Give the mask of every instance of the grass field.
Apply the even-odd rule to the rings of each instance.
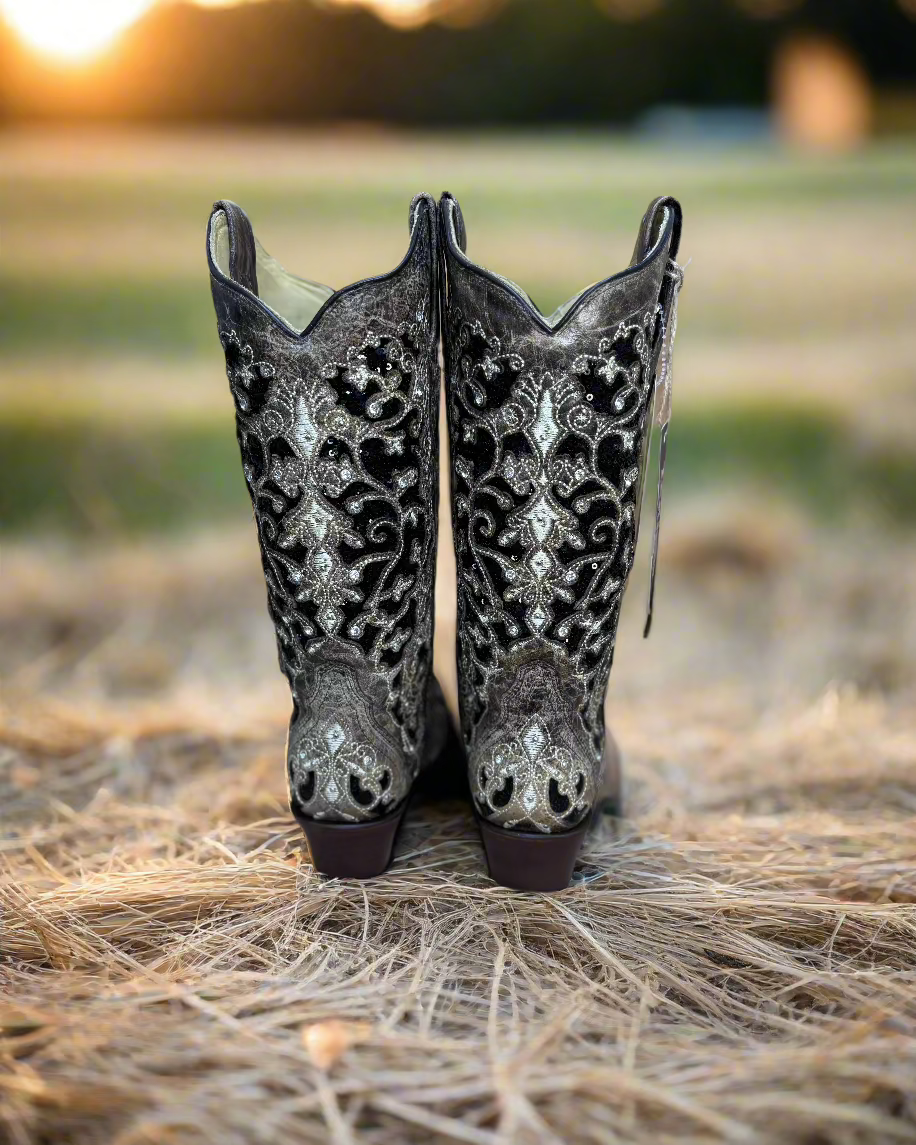
[[[750,482],[787,486],[809,499],[819,486],[822,505],[886,502],[890,516],[916,514],[913,438],[916,433],[916,328],[916,238],[910,215],[916,187],[916,149],[901,143],[845,159],[804,159],[766,151],[662,152],[600,135],[433,140],[405,136],[66,136],[31,133],[0,140],[0,216],[2,220],[0,448],[20,477],[0,490],[0,522],[17,530],[48,526],[84,532],[244,517],[245,499],[233,451],[230,406],[220,364],[203,255],[203,233],[211,200],[230,196],[247,207],[267,248],[295,271],[336,286],[395,265],[406,243],[406,206],[415,190],[448,187],[462,197],[475,256],[522,282],[547,311],[587,283],[626,264],[641,213],[654,195],[673,188],[686,208],[685,256],[692,259],[683,298],[672,487],[698,477],[733,481],[737,462]]]
[[[21,1145],[464,1141],[485,1145],[538,1142],[853,1145],[916,1140],[916,226],[916,145],[897,142],[838,159],[765,151],[665,151],[608,136],[566,135],[429,139],[383,133],[75,135],[36,132],[0,134],[0,565],[0,1141]],[[394,265],[404,251],[409,196],[446,187],[461,198],[475,258],[521,282],[545,309],[628,261],[641,211],[656,194],[674,192],[684,203],[687,280],[682,298],[658,605],[652,640],[640,640],[645,574],[641,557],[625,607],[607,711],[627,765],[627,817],[593,837],[571,889],[556,896],[513,895],[490,884],[466,807],[415,808],[391,872],[368,885],[320,880],[284,804],[282,753],[288,698],[278,672],[205,274],[203,234],[211,200],[230,196],[246,206],[266,247],[292,270],[336,286]],[[447,529],[440,543],[437,668],[453,695],[454,592]]]

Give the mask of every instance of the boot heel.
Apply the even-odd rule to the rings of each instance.
[[[490,824],[477,817],[491,878],[496,882],[510,889],[525,891],[550,892],[562,890],[569,885],[575,864],[588,830],[589,820],[573,830],[559,834],[546,834],[515,831]]]
[[[367,879],[381,874],[390,864],[395,840],[404,812],[404,807],[396,813],[374,821],[363,823],[335,823],[297,817],[306,837],[312,862],[317,871],[329,877]]]

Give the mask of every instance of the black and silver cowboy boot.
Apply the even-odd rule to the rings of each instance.
[[[467,258],[464,225],[457,200],[446,194],[440,203],[443,316],[455,543],[458,568],[458,665],[461,714],[471,787],[491,873],[498,882],[521,889],[552,890],[567,886],[592,813],[618,798],[619,773],[603,714],[620,607],[634,556],[653,405],[660,415],[662,477],[670,400],[670,355],[682,272],[675,262],[681,230],[681,208],[671,197],[657,200],[645,215],[631,267],[586,289],[547,318],[518,287]],[[661,490],[656,512],[656,545]]]
[[[290,276],[258,244],[246,214],[232,202],[216,202],[209,222],[207,249],[219,333],[236,408],[237,436],[258,532],[270,613],[276,629],[280,663],[294,697],[287,752],[291,809],[305,830],[316,868],[330,875],[367,877],[382,871],[390,860],[395,834],[421,763],[444,747],[446,715],[431,674],[438,475],[437,414],[439,397],[437,252],[437,207],[431,196],[419,195],[411,203],[409,250],[395,271],[337,290]],[[426,720],[429,697],[436,713],[433,721]]]

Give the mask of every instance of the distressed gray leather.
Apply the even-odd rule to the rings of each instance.
[[[208,259],[220,340],[224,349],[245,479],[252,502],[281,666],[291,688],[294,703],[287,746],[291,805],[299,817],[357,823],[392,812],[406,799],[425,755],[427,689],[431,679],[438,470],[437,417],[440,379],[438,361],[437,208],[430,196],[420,195],[411,203],[409,252],[393,272],[332,292],[302,332],[294,329],[258,297],[258,252],[247,216],[234,203],[216,203],[208,231]],[[214,258],[216,227],[223,242],[228,224],[228,274]],[[305,284],[302,297],[321,296],[322,288]]]
[[[479,813],[492,823],[522,830],[556,832],[575,828],[591,811],[600,788],[605,736],[603,706],[613,655],[620,605],[633,562],[656,372],[674,280],[670,271],[680,242],[681,210],[673,199],[659,199],[646,212],[631,268],[586,290],[548,321],[514,285],[472,262],[465,253],[465,228],[457,202],[447,194],[440,201],[443,327],[455,545],[458,569],[458,663],[461,715],[472,793]]]

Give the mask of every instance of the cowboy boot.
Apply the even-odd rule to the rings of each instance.
[[[633,561],[653,405],[660,407],[662,453],[650,582],[653,586],[670,393],[670,351],[682,272],[675,262],[681,230],[681,208],[671,197],[655,201],[644,218],[630,268],[589,287],[547,318],[517,286],[468,259],[464,224],[457,200],[446,194],[440,202],[442,300],[455,546],[458,569],[458,664],[460,707],[470,782],[491,876],[508,887],[548,891],[566,886],[594,811],[619,802],[619,770],[615,749],[604,728],[604,707],[621,601]]]
[[[438,479],[437,413],[439,400],[437,254],[437,207],[431,196],[419,195],[410,204],[410,247],[394,271],[337,290],[291,276],[261,248],[242,209],[227,200],[215,203],[208,230],[207,251],[220,340],[225,352],[245,479],[252,502],[282,671],[289,682],[293,703],[287,748],[290,807],[305,831],[316,868],[331,876],[370,877],[387,867],[403,811],[422,763],[445,748],[445,708],[431,674]],[[436,714],[434,727],[426,720],[429,699]]]

